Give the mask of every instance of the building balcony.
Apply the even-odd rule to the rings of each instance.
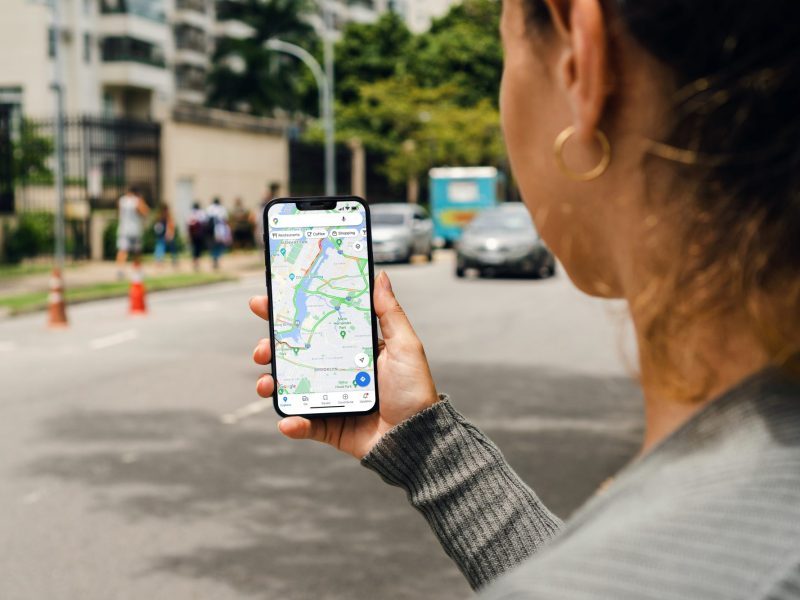
[[[132,87],[153,90],[168,90],[170,85],[170,74],[166,67],[163,52],[160,46],[130,37],[109,37],[103,39],[101,43],[101,58],[100,79],[105,86]]]
[[[169,43],[171,35],[170,27],[165,22],[152,20],[130,13],[114,13],[104,15],[98,19],[98,31],[99,37],[128,37],[160,45],[164,47]]]
[[[101,15],[112,15],[133,16],[159,23],[166,23],[165,14],[162,0],[100,0],[100,11]]]
[[[163,50],[161,46],[137,38],[124,36],[112,36],[103,38],[101,42],[101,62],[106,63],[133,62],[162,69],[166,66]]]
[[[179,24],[174,27],[174,37],[176,50],[183,51],[195,52],[200,54],[207,55],[210,49],[209,37],[204,29],[185,24]]]
[[[208,0],[176,0],[175,5],[176,10],[183,11],[191,11],[204,14],[207,14],[208,10]]]
[[[206,68],[210,62],[208,54],[189,49],[176,49],[174,56],[174,65],[188,65]]]

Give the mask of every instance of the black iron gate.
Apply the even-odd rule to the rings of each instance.
[[[11,134],[12,125],[11,120],[12,111],[10,105],[4,104],[0,104],[0,214],[8,214],[14,212],[14,185],[13,150]]]

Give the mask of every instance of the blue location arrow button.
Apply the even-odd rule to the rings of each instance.
[[[356,375],[355,380],[356,384],[360,387],[365,387],[369,385],[371,381],[371,378],[369,374],[365,372],[360,372]]]

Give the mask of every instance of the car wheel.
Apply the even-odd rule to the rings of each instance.
[[[465,269],[462,267],[456,267],[455,273],[457,278],[464,278],[466,274]]]

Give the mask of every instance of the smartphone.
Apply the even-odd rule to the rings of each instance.
[[[264,227],[272,354],[272,372],[275,380],[274,407],[280,416],[324,417],[350,415],[365,415],[377,410],[379,404],[376,362],[377,354],[377,323],[373,302],[374,271],[371,244],[370,215],[366,201],[356,197],[323,197],[319,198],[282,198],[271,201],[264,209]]]

